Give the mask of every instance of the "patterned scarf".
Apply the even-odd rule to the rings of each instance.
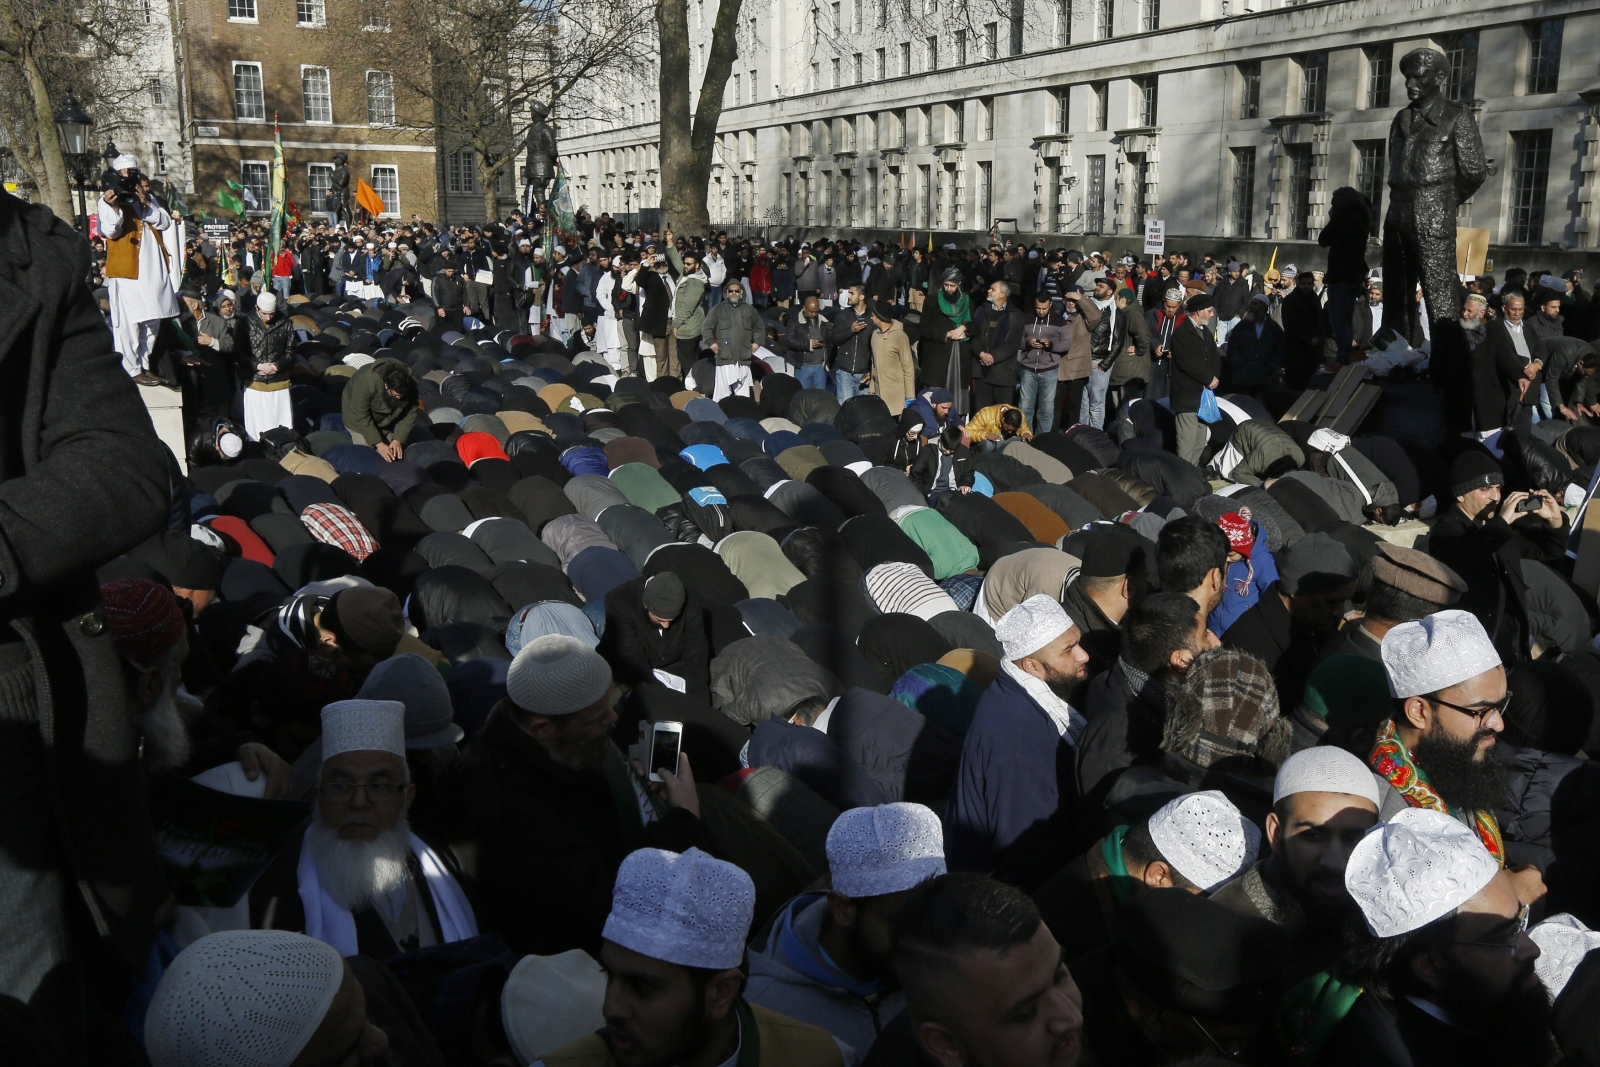
[[[1451,815],[1449,807],[1428,780],[1424,770],[1415,764],[1392,719],[1384,723],[1369,760],[1371,768],[1381,776],[1412,806],[1427,808]],[[1488,811],[1472,812],[1472,825],[1487,850],[1504,866],[1505,852],[1503,838],[1493,813]]]

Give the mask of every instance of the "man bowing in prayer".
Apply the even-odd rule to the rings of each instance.
[[[139,173],[136,157],[125,153],[113,159],[112,168],[123,179],[133,178],[133,196],[127,199],[121,185],[108,186],[98,207],[99,228],[106,239],[107,258],[105,267],[115,348],[122,358],[124,369],[141,385],[167,384],[150,371],[150,358],[162,321],[181,314],[172,280],[167,235],[176,225],[163,206],[151,196],[149,180]]]
[[[1480,620],[1470,612],[1451,609],[1393,627],[1382,639],[1381,654],[1395,702],[1394,714],[1380,728],[1368,764],[1412,806],[1444,812],[1470,827],[1502,868],[1506,865],[1506,847],[1493,810],[1507,793],[1507,773],[1497,745],[1510,697],[1504,666]],[[1525,904],[1545,894],[1539,870],[1530,866],[1513,871],[1513,880]]]
[[[286,848],[251,891],[252,927],[301,931],[334,947],[343,956],[363,955],[383,960],[413,949],[468,939],[479,934],[474,912],[443,858],[411,832],[405,815],[415,795],[406,758],[405,705],[398,701],[353,699],[328,704],[322,711],[322,765],[314,816],[298,848]]]

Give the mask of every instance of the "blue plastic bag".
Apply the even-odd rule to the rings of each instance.
[[[1222,417],[1222,413],[1216,400],[1213,390],[1208,387],[1202,390],[1197,415],[1200,420],[1209,424],[1218,422]]]

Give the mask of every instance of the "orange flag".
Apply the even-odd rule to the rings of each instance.
[[[357,204],[375,218],[381,215],[385,209],[382,199],[368,183],[358,177],[355,197]]]

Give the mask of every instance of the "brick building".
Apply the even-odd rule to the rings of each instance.
[[[353,32],[386,32],[377,26],[355,29],[341,20],[365,19],[356,3],[343,0],[178,0],[178,45],[186,70],[185,84],[194,173],[193,210],[217,212],[216,193],[230,177],[251,189],[263,215],[269,203],[274,114],[281,128],[287,168],[288,196],[307,216],[321,209],[337,151],[347,153],[352,177],[365,179],[385,201],[384,218],[447,219],[441,198],[440,161],[431,132],[402,129],[394,121],[420,103],[404,99],[391,72],[370,69],[352,42]]]

